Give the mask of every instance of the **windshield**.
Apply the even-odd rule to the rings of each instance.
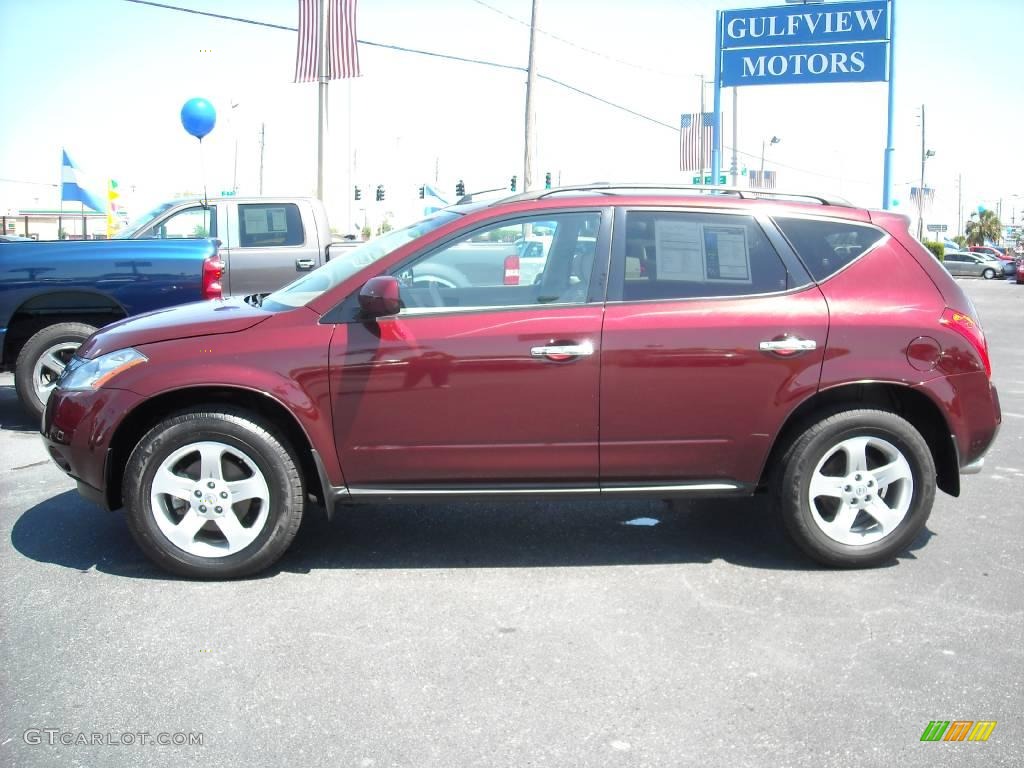
[[[136,219],[126,228],[114,235],[114,239],[130,239],[149,224],[157,217],[174,205],[175,201],[160,204],[142,216]]]
[[[400,247],[458,218],[461,214],[442,210],[410,226],[390,232],[351,249],[333,249],[329,262],[313,272],[266,296],[262,304],[263,308],[275,311],[304,305],[340,284],[359,271],[392,253]]]

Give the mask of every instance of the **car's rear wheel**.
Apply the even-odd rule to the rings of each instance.
[[[996,271],[991,268],[986,268],[982,274],[983,278],[987,280],[996,278]]]
[[[55,385],[57,379],[80,345],[96,331],[95,327],[81,323],[58,323],[42,329],[29,338],[20,351],[15,366],[15,388],[23,407],[34,420],[40,420],[47,400]]]
[[[867,567],[890,561],[910,545],[926,522],[933,503],[936,483],[933,457],[923,437],[909,422],[887,411],[853,410],[836,414],[814,424],[795,440],[785,456],[775,489],[786,529],[798,547],[820,563],[839,567]]]
[[[250,575],[270,566],[285,552],[297,532],[303,512],[303,481],[288,441],[247,412],[209,408],[178,414],[156,425],[140,441],[130,456],[124,479],[126,509],[129,528],[140,547],[156,564],[178,575],[209,579],[232,578]]]

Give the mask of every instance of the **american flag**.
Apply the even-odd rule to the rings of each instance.
[[[326,75],[328,79],[350,78],[360,76],[356,30],[356,0],[328,0],[328,51]],[[309,82],[318,80],[319,41],[318,23],[320,0],[299,0],[299,23],[295,75],[294,82]]]
[[[680,126],[680,170],[696,170],[709,168],[711,164],[711,158],[713,135],[713,112],[682,114]],[[703,125],[703,137],[701,129]]]
[[[915,208],[919,208],[923,212],[929,212],[934,199],[934,188],[924,187],[924,194],[921,196],[919,187],[911,187],[910,194],[912,202]]]
[[[771,189],[775,189],[776,185],[776,172],[773,170],[758,171],[760,170],[750,170],[748,174],[749,184],[750,188]]]

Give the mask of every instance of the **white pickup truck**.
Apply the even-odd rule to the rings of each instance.
[[[210,238],[219,241],[219,254],[225,263],[222,285],[224,297],[269,292],[318,267],[329,259],[332,237],[322,202],[314,198],[290,197],[216,197],[203,202],[199,199],[183,199],[162,203],[116,235],[116,239],[169,239]],[[340,249],[352,244],[348,241],[337,241],[333,246]]]

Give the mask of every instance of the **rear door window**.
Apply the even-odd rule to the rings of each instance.
[[[262,203],[258,204],[239,204],[238,215],[239,246],[243,248],[289,246],[302,246],[305,240],[302,222],[298,206],[292,203]]]
[[[885,233],[875,227],[844,221],[778,217],[773,220],[786,237],[815,280],[821,282],[852,262],[884,237]]]
[[[626,212],[624,243],[618,246],[615,271],[622,276],[613,278],[611,300],[634,301],[684,299],[706,297],[730,297],[771,293],[787,290],[793,283],[783,262],[754,218],[740,215],[673,211],[650,211],[634,210]]]

